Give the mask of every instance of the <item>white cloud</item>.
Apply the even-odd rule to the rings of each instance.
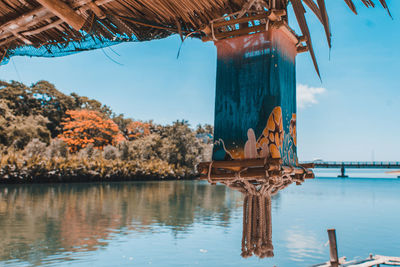
[[[297,86],[297,103],[299,108],[305,108],[318,103],[316,96],[322,94],[326,92],[326,89],[322,87],[311,87],[307,85],[299,84]]]

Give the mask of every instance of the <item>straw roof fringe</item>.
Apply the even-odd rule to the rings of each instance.
[[[43,56],[61,56],[76,52],[104,47],[125,41],[143,41],[164,38],[173,34],[180,34],[182,39],[184,35],[194,37],[203,38],[210,34],[210,22],[227,14],[235,14],[231,19],[253,16],[253,11],[264,12],[269,19],[277,10],[286,11],[276,18],[287,23],[287,9],[290,2],[302,32],[303,38],[311,55],[318,74],[319,73],[312,45],[310,34],[304,14],[306,5],[316,15],[324,27],[329,46],[331,46],[331,34],[325,0],[0,0],[0,64],[3,59],[7,59],[14,55]],[[343,0],[356,15],[358,13],[352,0]],[[374,0],[359,0],[367,7],[375,7]],[[379,0],[380,4],[389,12],[388,7],[385,0]],[[251,27],[245,23],[241,23],[239,27]],[[224,31],[228,31],[233,28],[227,25]],[[243,30],[246,34],[251,31]],[[266,22],[262,18],[259,22]]]

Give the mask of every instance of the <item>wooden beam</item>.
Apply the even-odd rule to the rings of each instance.
[[[304,169],[296,167],[284,166],[282,166],[282,169],[284,173],[289,174],[301,174],[308,173],[306,169],[306,172]]]
[[[309,50],[307,46],[300,46],[298,47],[297,48],[297,53],[301,53],[306,52]]]
[[[330,262],[332,267],[337,267],[339,266],[339,262],[337,246],[336,233],[335,229],[328,229],[329,244],[330,250]]]
[[[281,165],[283,160],[279,159],[270,159],[266,161],[264,158],[259,158],[257,159],[243,159],[239,160],[219,161],[213,161],[212,163],[212,167],[215,168],[223,168],[244,167],[261,167],[265,165],[265,164],[272,165]],[[208,169],[211,162],[201,162],[198,166],[201,168]]]
[[[369,261],[358,264],[350,265],[352,267],[371,267],[376,266],[380,264],[385,264],[386,260],[385,258],[380,258],[376,259]]]
[[[265,31],[266,27],[266,25],[259,25],[252,27],[244,28],[237,30],[227,32],[217,33],[214,34],[217,40],[226,38],[231,37],[245,35],[252,32],[256,32]],[[213,40],[211,36],[207,36],[201,39],[204,42]]]
[[[98,6],[104,5],[111,2],[115,1],[116,0],[97,0],[93,2]]]
[[[315,164],[313,163],[303,163],[298,165],[304,168],[314,168],[315,166]]]
[[[16,32],[12,32],[13,35],[24,42],[26,44],[31,45],[32,43],[32,42],[20,34]]]
[[[292,29],[288,26],[286,22],[282,21],[278,21],[273,24],[273,26],[283,31],[288,37],[292,42],[296,44],[299,43],[299,40],[297,36]]]
[[[101,19],[105,19],[106,17],[105,13],[93,2],[89,2],[87,5],[89,9],[93,11],[96,15],[97,17]]]
[[[375,255],[375,258],[383,257],[389,259],[391,261],[400,262],[400,257],[385,256],[381,255]]]
[[[240,177],[242,178],[249,179],[264,178],[268,179],[270,178],[266,177],[266,173],[265,169],[261,168],[255,168],[253,169],[249,169],[240,173]],[[227,173],[215,174],[211,173],[210,178],[214,180],[214,179],[233,180],[237,179],[237,178],[234,173]],[[207,179],[208,175],[202,175],[201,174],[200,179]]]
[[[307,172],[304,178],[307,179],[314,179],[315,178],[315,174],[313,172],[309,173]]]
[[[307,42],[308,40],[307,36],[301,36],[298,38],[300,43],[303,42]]]
[[[8,47],[7,47],[3,50],[4,49],[0,49],[0,63],[3,61],[7,53],[8,49]]]
[[[1,25],[0,26],[0,39],[3,39],[13,34],[10,31],[19,32],[28,30],[28,28],[33,26],[38,23],[44,20],[49,23],[51,22],[47,21],[55,15],[51,13],[44,7],[40,7],[33,10],[15,19],[9,21]],[[73,3],[72,6],[73,10],[78,8],[85,11],[91,8],[87,5],[92,1],[88,0],[81,0]],[[97,0],[93,2],[96,6],[100,6],[114,1],[115,0]],[[57,24],[56,27],[60,27]]]
[[[272,21],[280,21],[282,16],[285,16],[286,15],[286,11],[282,9],[278,10],[275,9],[271,10],[268,16],[268,19]]]
[[[80,16],[70,7],[65,3],[60,0],[37,0],[40,4],[51,12],[58,17],[67,23],[73,28],[78,31],[82,29],[82,28],[85,23],[85,19]]]
[[[64,30],[61,25],[64,20],[58,21],[52,23],[51,18],[57,16],[44,7],[39,7],[17,18],[0,25],[0,45],[4,45],[13,41],[20,39],[27,43],[30,41],[23,37],[37,34],[43,31],[50,29],[51,27],[48,25],[29,31],[29,28],[34,26],[40,22],[45,21],[52,24],[53,27],[61,31]],[[93,1],[90,0],[79,0],[72,3],[71,6],[72,9],[78,9],[81,11],[85,11],[91,9],[89,3]],[[116,0],[96,0],[92,2],[98,7],[114,1]]]
[[[0,46],[6,45],[7,44],[13,41],[17,40],[17,37],[16,37],[12,35],[11,37],[6,39],[2,41],[0,41]]]
[[[220,22],[217,22],[213,23],[214,27],[215,28],[216,28],[229,25],[242,23],[251,21],[265,19],[267,18],[266,14],[258,14],[253,16],[247,17],[242,17],[238,19],[233,19]]]
[[[21,33],[25,36],[35,35],[40,33],[46,30],[53,28],[55,28],[60,24],[64,22],[64,21],[60,19],[47,25],[34,30],[29,31]]]
[[[48,12],[45,8],[41,7],[31,11],[21,16],[16,19],[9,21],[0,26],[0,39],[5,38],[7,33],[9,34],[9,33],[13,31],[16,32],[20,32],[21,28],[25,27],[33,22],[40,22],[48,13]]]

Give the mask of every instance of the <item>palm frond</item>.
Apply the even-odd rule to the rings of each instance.
[[[305,10],[303,4],[301,0],[292,0],[292,4],[295,15],[302,33],[306,38],[306,42],[313,62],[316,72],[320,78],[320,74],[313,47],[311,39],[310,33],[305,17]]]
[[[353,12],[354,13],[357,15],[358,14],[356,10],[356,8],[352,0],[344,0],[349,7]]]
[[[323,22],[323,21],[320,10],[317,4],[312,0],[303,0],[303,1],[311,10],[317,17],[320,21],[322,24]]]
[[[326,8],[325,1],[326,0],[317,0],[319,8],[323,22],[322,24],[323,24],[325,31],[328,44],[331,49],[331,32],[329,23],[329,19]]]
[[[386,9],[390,17],[392,18],[392,16],[390,12],[389,8],[386,2],[386,0],[379,0],[383,8]]]

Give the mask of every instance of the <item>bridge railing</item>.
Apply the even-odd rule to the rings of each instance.
[[[316,166],[343,166],[341,165],[348,166],[378,166],[376,167],[385,166],[396,166],[400,167],[400,162],[390,161],[307,161],[305,162],[300,162],[303,163],[312,163]]]

